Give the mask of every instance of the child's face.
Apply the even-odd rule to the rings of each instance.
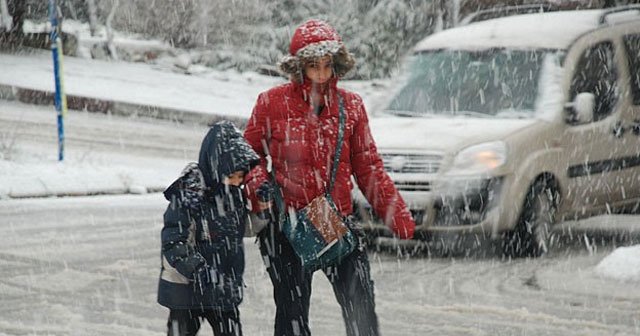
[[[323,84],[327,82],[333,75],[333,67],[332,60],[331,56],[323,56],[309,63],[305,64],[304,68],[305,74],[314,84]]]
[[[223,182],[226,185],[230,185],[238,187],[243,184],[245,173],[242,171],[236,171],[225,178]]]

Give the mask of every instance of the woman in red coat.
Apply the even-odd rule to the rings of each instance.
[[[384,169],[369,128],[367,115],[360,95],[337,87],[337,81],[351,69],[355,62],[335,30],[323,21],[309,20],[295,30],[288,53],[280,65],[280,69],[290,75],[291,81],[260,94],[244,134],[248,142],[262,158],[262,163],[252,170],[247,177],[246,192],[256,212],[270,207],[272,202],[266,201],[271,190],[267,166],[272,165],[287,208],[299,209],[324,192],[329,183],[337,142],[339,119],[339,102],[341,98],[346,117],[342,150],[331,195],[341,213],[348,217],[353,211],[351,193],[353,177],[378,216],[386,223],[399,238],[410,239],[413,235],[415,225],[405,204]],[[279,231],[277,223],[272,223],[271,229],[263,229],[259,234],[260,248],[273,284],[276,307],[275,335],[310,335],[308,320],[312,273],[306,272],[285,236]],[[337,299],[341,307],[348,335],[378,335],[378,324],[375,310],[373,284],[370,275],[369,261],[361,242],[359,247],[337,265],[323,269],[332,284]],[[356,226],[350,227],[357,234],[361,234]]]

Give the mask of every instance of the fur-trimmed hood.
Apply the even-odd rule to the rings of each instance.
[[[324,21],[311,19],[307,21],[296,29],[292,37],[289,49],[289,55],[285,56],[279,64],[280,70],[289,76],[295,82],[301,83],[303,80],[303,67],[306,62],[327,55],[332,56],[334,71],[336,77],[342,77],[352,69],[355,64],[355,60],[345,47],[340,36],[334,28]]]

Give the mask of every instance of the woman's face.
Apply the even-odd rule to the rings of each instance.
[[[332,77],[333,73],[333,66],[331,56],[327,55],[316,59],[313,61],[306,64],[304,68],[305,74],[314,84],[323,84],[327,82]]]

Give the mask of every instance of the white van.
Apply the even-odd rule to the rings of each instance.
[[[625,208],[637,208],[640,198],[640,6],[629,6],[624,8],[537,13],[486,20],[439,32],[424,39],[415,48],[409,64],[384,110],[371,120],[372,131],[387,170],[409,206],[417,223],[417,238],[435,239],[440,236],[463,235],[503,240],[505,252],[515,256],[537,256],[547,251],[550,226],[564,218],[578,218]],[[368,232],[389,236],[389,231],[375,221],[364,226]]]

